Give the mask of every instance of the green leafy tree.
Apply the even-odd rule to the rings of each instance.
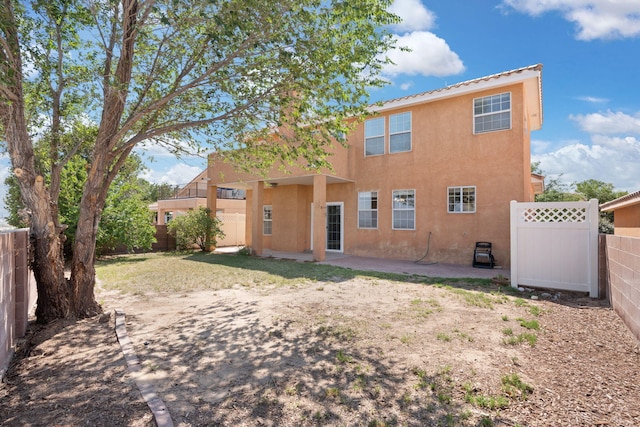
[[[20,191],[17,180],[11,173],[5,179],[4,183],[6,187],[7,191],[4,199],[5,205],[8,215],[6,218],[7,223],[13,227],[22,228],[28,227],[28,219],[24,211],[24,206],[21,200]]]
[[[626,191],[616,191],[613,184],[593,179],[589,179],[575,184],[577,193],[581,195],[584,200],[597,199],[600,204],[610,201],[628,194]]]
[[[156,184],[158,183],[148,183],[147,194],[146,198],[151,202],[155,202],[159,200],[165,200],[173,198],[176,193],[178,187],[170,184],[164,183]]]
[[[571,186],[562,182],[562,173],[558,177],[546,180],[545,181],[545,191],[541,194],[536,195],[535,200],[537,202],[557,202],[578,201],[582,200],[579,195],[571,191]]]
[[[100,253],[112,251],[122,245],[129,251],[136,249],[150,250],[155,240],[155,228],[152,222],[152,214],[149,210],[147,201],[143,199],[143,195],[135,184],[130,182],[123,182],[112,185],[99,226],[97,241],[97,248]]]
[[[575,184],[577,193],[585,200],[597,199],[599,204],[605,203],[623,196],[628,193],[625,191],[616,191],[613,184],[593,179],[589,179]],[[606,234],[613,234],[614,230],[613,223],[613,212],[600,212],[599,223],[599,232]]]
[[[543,193],[535,195],[535,202],[552,202],[573,201],[577,201],[581,200],[580,196],[571,191],[571,187],[562,181],[562,173],[556,177],[548,179],[545,176],[545,189]],[[531,165],[531,172],[541,175],[546,175],[544,171],[540,168],[540,162],[533,162]]]
[[[217,245],[217,239],[224,237],[224,233],[221,229],[221,221],[217,218],[211,216],[211,210],[207,208],[201,207],[197,209],[190,211],[186,214],[177,216],[170,221],[167,226],[169,232],[176,237],[176,243],[178,248],[183,250],[197,246],[203,251],[209,251],[211,247]]]
[[[102,312],[94,297],[97,227],[106,204],[109,188],[134,148],[153,141],[179,153],[205,142],[220,153],[229,148],[236,166],[267,168],[276,163],[290,163],[300,159],[316,169],[327,165],[327,147],[337,142],[331,136],[348,132],[367,111],[369,88],[385,84],[379,73],[388,60],[385,54],[395,43],[384,27],[399,20],[387,11],[390,0],[275,0],[235,0],[215,1],[131,0],[109,1],[72,0],[0,0],[0,135],[6,144],[23,201],[29,211],[34,260],[33,269],[38,287],[37,319],[41,322],[70,317],[86,317]],[[82,144],[65,136],[81,112],[98,127],[87,161],[87,175],[80,198],[70,278],[65,277],[62,246],[65,227],[58,212],[63,167]],[[50,174],[48,180],[36,159],[31,129],[47,127]]]
[[[127,164],[120,172],[110,189],[98,229],[97,247],[101,253],[123,246],[128,250],[139,249],[150,249],[155,239],[155,228],[152,224],[151,214],[148,208],[148,189],[153,185],[136,177],[143,167],[140,157],[131,155],[127,160]],[[82,194],[82,187],[87,175],[87,162],[80,153],[68,160],[61,172],[61,184],[58,202],[58,211],[61,222],[68,225],[64,232],[66,238],[64,248],[66,253],[72,252],[79,213],[78,205]],[[8,224],[18,227],[28,227],[28,216],[23,213],[25,208],[20,199],[18,183],[14,176],[10,175],[5,180],[8,190],[5,201],[9,213]]]

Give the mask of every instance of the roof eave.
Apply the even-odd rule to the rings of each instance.
[[[640,204],[640,190],[635,192],[631,193],[614,200],[600,204],[600,210],[604,212],[608,212],[613,211],[620,208],[628,207],[633,205]]]
[[[524,68],[460,83],[436,90],[387,101],[379,105],[373,105],[369,107],[369,112],[381,112],[431,102],[481,91],[493,89],[520,83],[525,84],[525,100],[530,119],[530,130],[539,130],[542,125],[542,95],[541,76],[542,64]]]

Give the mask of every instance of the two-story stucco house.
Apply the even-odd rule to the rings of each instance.
[[[530,132],[542,128],[541,64],[463,82],[437,90],[391,100],[370,108],[376,114],[359,124],[353,133],[347,136],[348,146],[335,148],[331,160],[334,172],[313,173],[294,168],[288,174],[278,171],[270,172],[266,178],[239,173],[212,155],[209,168],[209,195],[215,195],[216,186],[247,189],[247,244],[255,254],[262,254],[265,250],[295,252],[312,251],[315,260],[324,260],[328,250],[361,256],[415,260],[422,258],[427,262],[471,264],[476,241],[491,241],[497,265],[509,266],[510,242],[509,201],[531,202],[538,183],[532,181],[530,165]],[[208,197],[209,207],[215,212],[215,197]]]

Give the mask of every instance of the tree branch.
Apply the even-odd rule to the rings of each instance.
[[[129,117],[122,127],[114,137],[113,141],[114,147],[116,142],[122,140],[127,133],[134,127],[136,123],[144,118],[153,111],[157,111],[175,99],[189,90],[199,86],[210,76],[239,57],[242,52],[246,50],[248,46],[256,40],[255,35],[251,35],[230,55],[223,60],[210,67],[203,73],[186,84],[167,94]],[[217,120],[210,120],[209,123]]]

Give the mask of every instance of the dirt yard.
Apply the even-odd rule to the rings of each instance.
[[[151,380],[176,426],[586,426],[640,426],[640,353],[637,343],[614,312],[585,297],[524,293],[519,298],[485,290],[473,291],[463,283],[428,285],[362,277],[346,280],[336,277],[334,281],[274,288],[237,286],[231,289],[175,294],[122,295],[114,291],[97,296],[106,311],[125,310],[127,330],[142,365],[145,380]],[[58,324],[32,333],[30,345],[25,343],[0,388],[0,424],[4,426],[149,426],[156,425],[129,374],[113,330],[113,315],[69,324]]]

